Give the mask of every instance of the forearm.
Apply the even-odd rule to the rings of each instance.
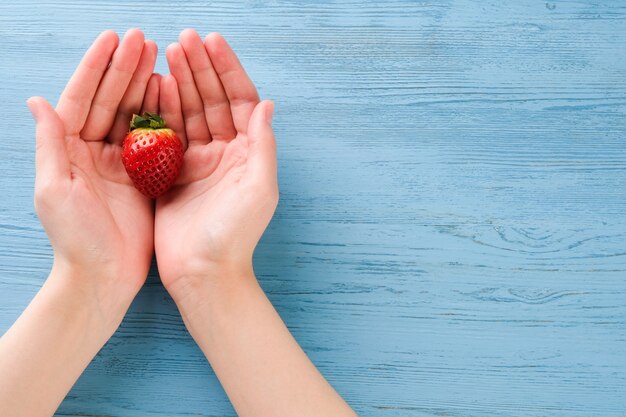
[[[80,281],[54,269],[48,279],[28,307],[14,324],[0,339],[0,417],[35,417],[52,415],[87,365],[116,329],[124,314],[122,308],[125,303],[120,300],[110,305],[103,306],[90,288],[86,288]],[[107,310],[115,305],[119,311]]]
[[[218,283],[204,277],[186,281],[172,292],[188,329],[208,359],[225,389],[240,417],[323,416],[354,416],[356,415],[326,381],[311,362],[292,336],[250,272],[239,276],[223,276]]]

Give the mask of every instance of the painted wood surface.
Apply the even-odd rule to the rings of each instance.
[[[314,362],[361,416],[517,416],[626,417],[626,2],[622,1],[269,1],[8,1],[0,2],[0,118],[2,126],[0,158],[0,332],[8,328],[38,290],[51,265],[51,251],[32,207],[34,127],[24,101],[34,93],[56,100],[81,55],[100,30],[139,26],[164,49],[184,27],[221,32],[230,40],[264,97],[276,100],[281,194],[279,209],[256,254],[256,268],[263,286],[283,318]],[[56,416],[235,416],[212,371],[185,330],[177,311],[154,270],[117,333],[98,355],[61,406]],[[157,70],[167,71],[162,51]]]

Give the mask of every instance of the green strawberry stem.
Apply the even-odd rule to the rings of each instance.
[[[162,118],[157,114],[148,112],[144,112],[142,116],[134,114],[130,124],[130,131],[139,128],[147,128],[158,129],[165,128],[166,124],[163,118]]]

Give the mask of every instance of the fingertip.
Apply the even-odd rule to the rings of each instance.
[[[161,82],[162,87],[166,87],[171,88],[172,86],[176,87],[176,81],[172,74],[167,74],[162,76],[160,80]]]
[[[169,44],[166,48],[166,56],[168,60],[169,61],[180,57],[180,55],[182,48],[180,44],[181,43],[176,42]]]
[[[96,44],[101,45],[106,45],[105,48],[111,54],[118,46],[120,41],[119,36],[116,32],[110,29],[107,29],[99,34],[95,41],[92,43],[92,49]]]
[[[117,42],[119,39],[119,35],[115,31],[111,29],[107,29],[100,33],[96,39],[97,40],[104,40],[113,41]]]
[[[205,42],[212,42],[222,40],[224,40],[223,36],[220,33],[216,32],[210,32],[205,38]]]
[[[146,88],[150,87],[154,88],[156,83],[156,87],[158,87],[160,85],[160,81],[162,76],[158,73],[152,73],[149,79],[148,80],[148,87]]]
[[[187,149],[188,144],[186,139],[185,130],[181,108],[180,99],[177,82],[174,76],[170,74],[166,74],[160,78],[160,96],[159,96],[161,115],[166,121],[167,125],[175,131],[183,144],[183,148]]]
[[[272,127],[271,127],[274,109],[274,102],[270,100],[263,100],[256,105],[252,113],[248,126],[248,132],[251,140],[254,142],[267,135],[267,133],[272,131]]]
[[[240,65],[237,57],[230,45],[222,35],[216,32],[211,32],[205,39],[204,46],[211,59],[215,68],[220,68],[238,66]]]
[[[31,105],[35,105],[37,101],[41,100],[43,98],[39,96],[32,96],[26,100],[27,105],[30,107]]]
[[[254,109],[249,122],[248,131],[248,143],[250,151],[250,169],[253,173],[253,176],[263,183],[268,184],[275,182],[276,170],[276,142],[271,123],[274,107],[273,101],[265,100],[258,103]]]
[[[160,100],[165,108],[176,107],[175,104],[179,102],[178,89],[177,81],[173,75],[168,74],[160,77]]]
[[[38,103],[41,98],[42,97],[34,96],[26,100],[26,104],[34,118],[37,119],[38,113]]]
[[[138,28],[129,28],[125,33],[123,39],[131,39],[136,40],[141,39],[142,43],[144,39],[144,35],[143,31]]]
[[[155,42],[151,40],[144,41],[142,50],[140,56],[140,60],[137,68],[137,72],[140,67],[144,75],[144,71],[152,73],[156,64],[157,57],[158,53],[158,48]]]
[[[217,38],[221,37],[219,33],[215,32],[211,32],[205,37],[203,42],[205,46],[205,47],[208,51],[210,49],[210,45],[214,45],[215,43]]]
[[[125,45],[131,50],[136,54],[140,54],[145,44],[145,39],[144,35],[142,31],[138,29],[129,29],[125,34],[121,42],[121,44]]]
[[[200,38],[200,37],[196,30],[191,28],[185,28],[179,35],[179,41],[182,43],[186,41],[192,40],[195,38]]]
[[[146,90],[159,89],[160,87],[160,81],[162,76],[161,75],[157,73],[153,73],[150,77],[147,85]]]
[[[185,67],[188,67],[187,60],[184,50],[180,43],[172,43],[167,47],[166,52],[166,56],[170,72],[176,76],[185,76],[187,71]]]
[[[154,40],[149,39],[144,41],[144,48],[146,48],[151,54],[156,55],[158,52],[158,46]]]
[[[37,117],[42,114],[42,109],[46,109],[44,108],[47,107],[51,110],[53,110],[51,105],[47,101],[46,99],[40,96],[31,96],[27,101],[27,105],[33,116]]]
[[[266,123],[270,125],[271,127],[273,116],[275,106],[274,101],[269,100],[265,100],[262,102],[266,103],[265,106],[265,112],[264,110],[265,119]]]
[[[259,119],[271,124],[271,120],[273,116],[274,108],[274,102],[271,100],[263,100],[256,105],[251,116],[251,120],[257,121]]]
[[[157,73],[152,73],[148,81],[143,99],[142,107],[142,112],[147,111],[153,113],[158,113],[159,109],[160,83],[160,75]]]

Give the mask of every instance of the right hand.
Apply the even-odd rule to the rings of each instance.
[[[106,31],[101,34],[86,53],[60,98],[55,111],[42,97],[33,97],[27,102],[37,124],[35,207],[54,250],[53,276],[69,277],[71,284],[96,297],[95,301],[102,306],[116,308],[117,319],[123,307],[128,305],[146,279],[153,252],[153,203],[134,188],[121,162],[121,146],[132,114],[144,110],[155,111],[158,104],[159,77],[152,74],[158,49],[153,41],[145,41],[142,31],[135,29],[128,31],[120,44],[116,32]]]

